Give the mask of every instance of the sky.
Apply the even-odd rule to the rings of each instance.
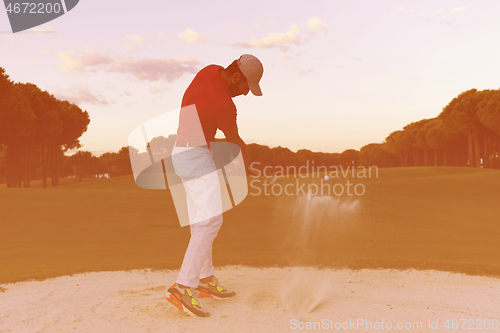
[[[97,154],[127,146],[129,134],[144,122],[179,108],[185,90],[198,70],[209,64],[228,65],[242,54],[253,54],[263,62],[264,74],[261,83],[263,96],[239,96],[233,99],[237,107],[239,132],[244,142],[324,152],[341,152],[347,149],[358,149],[370,143],[382,143],[389,134],[414,121],[436,117],[451,100],[462,92],[473,88],[480,89],[500,89],[500,2],[496,0],[412,1],[395,0],[295,1],[254,0],[250,1],[178,1],[80,0],[77,6],[65,15],[30,30],[13,34],[5,10],[0,8],[0,65],[14,82],[30,82],[60,98],[69,100],[88,112],[91,120],[88,130],[81,138],[82,149]]]

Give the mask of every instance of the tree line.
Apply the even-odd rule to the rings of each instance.
[[[261,167],[268,166],[303,166],[309,160],[309,170],[316,166],[340,166],[344,167],[371,166],[385,167],[430,166],[453,166],[491,168],[500,168],[500,90],[482,90],[472,89],[462,93],[450,102],[436,118],[424,119],[407,125],[402,129],[392,133],[380,144],[373,143],[366,145],[359,150],[348,149],[341,153],[326,153],[314,152],[304,149],[293,152],[287,148],[281,147],[272,148],[254,144],[248,146],[249,153],[254,161],[258,161]]]
[[[310,168],[321,166],[337,166],[348,167],[367,166],[390,167],[413,166],[455,166],[493,168],[500,168],[500,90],[482,90],[471,89],[454,98],[437,117],[414,122],[392,133],[381,143],[370,143],[359,150],[349,149],[341,153],[324,153],[303,149],[293,152],[288,148],[279,146],[273,148],[263,145],[249,143],[247,147],[255,168],[270,166],[291,166],[300,167],[306,165]],[[122,147],[117,153],[109,152],[98,157],[87,151],[79,151],[70,157],[63,154],[68,150],[82,147],[78,139],[87,129],[90,120],[87,112],[66,101],[61,101],[30,83],[24,84],[11,82],[0,66],[0,183],[7,181],[7,187],[30,187],[30,180],[43,179],[43,186],[47,187],[47,179],[51,179],[51,186],[58,186],[60,177],[70,176],[80,180],[87,177],[99,177],[105,175],[111,177],[132,174],[130,154],[138,154],[149,160],[147,151],[140,154],[135,147]],[[167,138],[158,137],[151,140],[151,146],[164,148],[164,154],[171,150],[175,141],[175,134]]]
[[[450,102],[437,117],[423,120],[409,124],[401,130],[391,133],[386,139],[382,146],[386,151],[399,157],[399,161],[396,166],[461,166],[491,168],[500,168],[500,90],[487,90],[479,91],[472,89],[462,93]]]
[[[46,91],[40,90],[36,85],[29,83],[15,83],[10,80],[4,69],[0,67],[0,180],[5,180],[8,187],[30,187],[30,181],[36,179],[43,179],[43,187],[47,187],[47,179],[51,179],[51,185],[56,187],[59,183],[60,171],[64,168],[63,161],[65,152],[70,149],[81,148],[79,138],[85,132],[90,121],[88,113],[72,103],[59,100]]]

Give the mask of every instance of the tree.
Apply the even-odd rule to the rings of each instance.
[[[420,150],[423,156],[423,166],[429,166],[429,162],[428,153],[430,149],[427,143],[426,137],[430,120],[431,119],[424,119],[416,123],[415,141],[413,144],[416,149]]]
[[[360,164],[359,163],[360,152],[356,150],[352,149],[348,149],[343,152],[342,153],[340,157],[339,164],[344,167],[354,167]]]
[[[475,88],[462,93],[451,101],[443,110],[441,114],[443,120],[446,125],[466,136],[468,139],[467,147],[468,155],[468,165],[472,167],[481,167],[482,165],[481,161],[480,136],[481,133],[484,128],[479,119],[477,113],[479,106],[484,99],[489,95],[488,91],[478,92]]]
[[[268,165],[271,165],[272,159],[272,155],[271,148],[267,146],[256,144],[254,143],[252,144],[247,145],[247,150],[250,156],[250,163],[252,163],[257,162],[261,164],[256,164],[252,167],[257,168],[259,167],[262,168]]]
[[[60,163],[64,156],[64,152],[68,149],[80,147],[78,139],[86,130],[90,120],[87,112],[83,112],[80,108],[66,101],[60,101],[46,91],[41,91],[36,85],[29,83],[24,84],[11,82],[6,74],[4,69],[0,67],[0,144],[6,149],[5,164],[5,169],[8,187],[30,186],[30,180],[36,178],[37,168],[41,167],[41,177],[43,181],[43,186],[47,187],[47,177],[52,178],[52,186],[58,186],[58,175]]]
[[[73,168],[75,176],[79,179],[80,183],[83,178],[92,176],[92,166],[93,162],[92,157],[93,157],[91,153],[87,151],[79,151],[70,157],[71,159],[71,164]]]
[[[47,179],[50,178],[52,187],[59,185],[59,168],[65,151],[71,149],[80,147],[79,138],[87,129],[90,120],[87,112],[83,112],[79,107],[66,101],[60,101],[46,91],[42,91],[35,85],[30,83],[24,84],[19,83],[14,85],[23,92],[24,100],[28,102],[35,116],[35,120],[23,148],[25,165],[24,172],[25,187],[28,187],[32,172],[33,160],[39,154],[42,171],[43,188],[47,187]]]
[[[443,165],[447,165],[447,161],[444,147],[445,147],[446,143],[444,135],[444,125],[441,118],[434,118],[430,120],[428,125],[425,138],[427,146],[434,150],[434,166],[439,165],[438,158],[438,151],[442,150],[443,154]]]
[[[29,145],[31,132],[36,118],[30,105],[26,100],[26,96],[24,91],[10,81],[3,68],[0,69],[0,144],[4,144],[7,148],[6,153],[6,163],[7,187],[20,187],[23,179],[23,172],[25,168],[25,147]]]
[[[418,122],[413,122],[403,128],[402,142],[405,148],[408,153],[406,157],[411,157],[413,162],[412,165],[416,166],[420,166],[420,161],[418,147],[416,143],[417,141],[417,135],[422,123]]]
[[[76,105],[68,102],[69,101],[58,101],[60,108],[60,116],[63,125],[61,134],[58,142],[62,147],[64,152],[71,149],[81,148],[79,138],[87,131],[90,120],[88,112],[83,110]]]
[[[430,120],[427,126],[426,137],[426,141],[428,146],[433,150],[434,154],[434,165],[445,165],[443,166],[451,165],[448,157],[447,150],[453,150],[453,143],[459,142],[460,137],[459,133],[455,132],[450,128],[445,125],[441,117],[440,116]],[[455,162],[455,166],[459,164]],[[441,155],[442,158],[438,157]]]
[[[57,186],[59,183],[59,167],[64,153],[70,149],[80,148],[81,146],[79,139],[87,129],[90,122],[90,119],[87,111],[84,111],[74,104],[64,101],[57,100],[51,95],[53,99],[57,104],[56,108],[59,113],[59,118],[61,122],[61,131],[54,138],[52,153],[53,159],[52,172],[51,176],[52,182],[52,186]]]
[[[56,138],[62,133],[62,123],[59,117],[59,110],[56,99],[51,95],[45,91],[41,91],[36,85],[30,83],[24,84],[19,83],[15,85],[24,92],[25,99],[31,107],[35,116],[35,121],[26,145],[24,150],[27,157],[26,162],[27,166],[25,171],[26,183],[29,184],[30,166],[35,146],[41,154],[42,168],[43,188],[47,187],[47,179],[49,175],[51,163],[54,158],[56,147],[57,149]]]
[[[139,152],[136,148],[128,146],[129,147],[122,147],[118,153],[105,153],[101,155],[98,159],[100,164],[98,169],[100,170],[98,174],[102,174],[107,173],[110,177],[114,177],[132,174],[132,167],[130,158],[130,154],[136,154]]]
[[[284,147],[278,146],[279,147],[272,148],[271,151],[272,161],[270,161],[270,164],[274,166],[281,166],[285,168],[288,166],[294,166],[297,162],[295,154],[289,149]]]
[[[399,156],[400,160],[400,166],[406,166],[405,149],[403,142],[403,130],[399,130],[390,134],[384,141],[382,148],[388,152],[395,155]]]
[[[6,151],[5,146],[0,144],[0,183],[1,185],[4,181],[5,183],[6,175]]]
[[[484,144],[484,149],[486,157],[487,165],[497,168],[500,167],[498,162],[499,158],[500,134],[500,91],[496,90],[497,91],[490,91],[489,97],[481,102],[478,109],[477,114],[480,121],[486,128]]]
[[[373,143],[363,146],[360,150],[360,164],[367,167],[369,166],[386,167],[393,167],[400,166],[400,160],[399,156],[393,153],[389,152],[384,148],[384,144],[377,144]]]

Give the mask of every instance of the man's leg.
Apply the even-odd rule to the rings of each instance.
[[[212,263],[212,244],[222,224],[222,215],[218,215],[205,222],[201,222],[191,225],[191,236],[178,277],[176,282],[184,286],[193,287],[198,287],[201,274],[209,274],[206,276],[214,275],[214,269]]]
[[[212,258],[212,252],[210,249],[210,252],[205,259],[200,271],[200,281],[202,282],[206,282],[201,280],[203,280],[214,275],[214,268]]]
[[[208,277],[210,277],[214,275],[213,257],[212,254],[212,245],[209,250],[201,267],[199,276],[200,280],[200,282],[207,282],[202,280]]]
[[[191,287],[198,287],[200,275],[206,272],[213,272],[212,257],[212,244],[222,224],[222,204],[219,178],[210,160],[209,154],[204,154],[199,150],[190,156],[186,156],[190,159],[191,164],[197,164],[201,166],[201,169],[196,170],[199,176],[189,179],[185,177],[183,182],[187,197],[188,203],[191,237],[188,245],[177,281],[178,284]],[[188,170],[184,169],[178,173]]]

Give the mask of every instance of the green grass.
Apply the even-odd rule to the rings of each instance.
[[[214,244],[214,265],[242,264],[261,267],[295,265],[327,267],[418,269],[436,269],[470,274],[500,276],[500,171],[465,168],[434,168],[394,168],[380,169],[378,178],[349,180],[366,185],[366,194],[358,199],[357,208],[352,211],[341,207],[352,203],[355,199],[344,197],[328,201],[315,197],[308,201],[302,197],[248,196],[245,201],[224,215],[224,224]],[[132,176],[109,179],[97,179],[80,182],[71,181],[57,188],[0,189],[1,214],[0,251],[0,283],[39,279],[89,271],[149,268],[158,269],[179,269],[189,238],[189,228],[180,228],[169,191],[144,190],[135,186]],[[279,179],[278,184],[284,184],[295,179]],[[318,182],[318,179],[298,179],[302,182]],[[340,182],[345,183],[345,179],[330,179],[330,183]]]

